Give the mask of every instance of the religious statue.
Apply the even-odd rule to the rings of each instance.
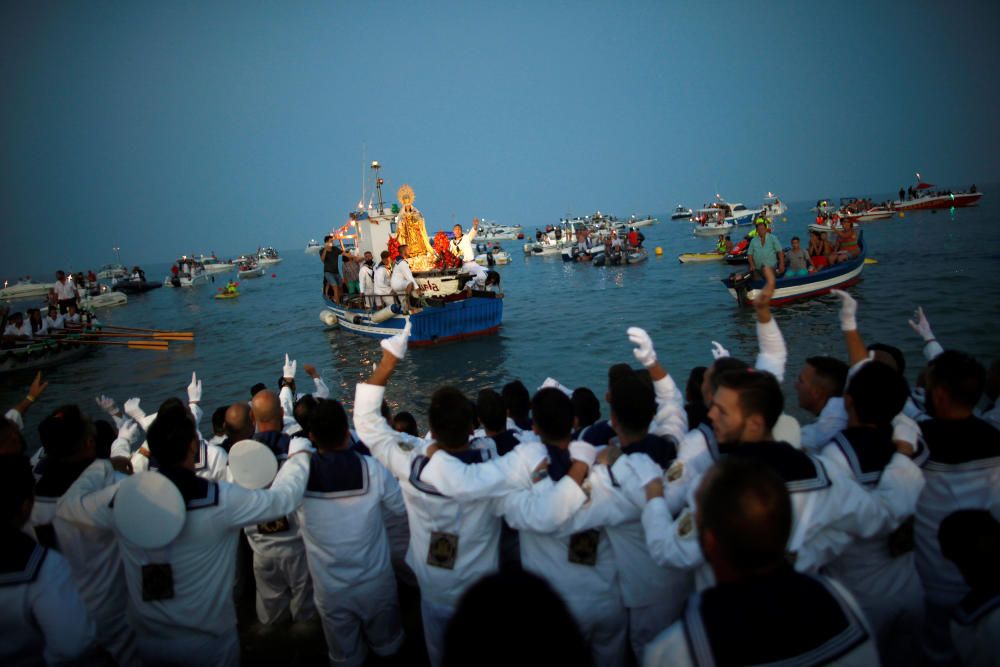
[[[414,192],[409,185],[404,184],[399,190],[397,194],[401,206],[397,227],[397,239],[400,245],[406,245],[405,257],[414,271],[423,271],[432,269],[436,260],[436,255],[427,235],[423,218],[419,210],[413,206]]]

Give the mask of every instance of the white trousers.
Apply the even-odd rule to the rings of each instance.
[[[290,612],[293,621],[307,620],[315,615],[312,584],[304,550],[290,555],[271,558],[254,552],[253,568],[256,586],[256,609],[259,621],[264,624],[274,623],[281,618],[287,608]]]
[[[430,602],[425,598],[421,599],[421,612],[426,646],[429,660],[432,667],[441,667],[443,660],[444,636],[447,625],[455,611],[455,606],[445,605]]]
[[[364,663],[369,648],[379,656],[390,656],[401,648],[404,638],[401,622],[395,580],[390,568],[383,575],[371,581],[353,585],[346,589],[333,590],[321,585],[316,587],[315,602],[320,615],[328,647],[330,664],[340,667],[355,667]]]
[[[629,627],[628,631],[629,641],[637,660],[641,663],[646,645],[653,641],[657,635],[668,627],[679,617],[684,605],[685,599],[675,600],[671,599],[641,607],[628,608]]]
[[[194,667],[240,667],[240,644],[237,630],[234,626],[230,631],[218,636],[194,635],[181,636],[165,639],[137,636],[137,644],[143,667],[189,666]]]
[[[628,634],[626,620],[626,611],[617,595],[614,600],[593,600],[586,604],[580,599],[566,600],[567,605],[578,624],[585,640],[589,643],[594,664],[601,667],[618,667],[626,664],[626,644]]]

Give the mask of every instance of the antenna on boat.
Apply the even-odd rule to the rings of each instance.
[[[378,205],[377,212],[381,215],[384,211],[383,200],[381,190],[381,185],[385,183],[379,175],[379,171],[381,167],[377,160],[373,160],[371,164],[371,169],[374,170],[375,176],[374,178],[378,200]]]
[[[361,184],[362,186],[361,197],[358,204],[358,210],[363,210],[366,191],[366,172],[365,168],[367,163],[366,152],[366,144],[363,143],[361,170]]]

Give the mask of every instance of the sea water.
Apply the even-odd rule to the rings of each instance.
[[[520,242],[503,242],[514,261],[498,268],[506,297],[503,327],[498,335],[410,351],[393,378],[386,396],[394,409],[414,412],[422,430],[427,428],[426,409],[434,388],[451,383],[473,398],[478,391],[520,378],[532,392],[550,375],[570,388],[587,385],[603,398],[609,364],[634,361],[625,331],[630,325],[645,328],[653,337],[658,357],[682,388],[691,368],[712,363],[711,341],[718,341],[733,354],[752,363],[757,351],[753,309],[739,308],[720,281],[736,268],[721,263],[679,264],[678,253],[710,251],[716,240],[694,238],[690,221],[671,221],[667,212],[658,225],[641,229],[651,258],[642,264],[616,267],[563,263],[561,256],[525,257]],[[183,397],[193,371],[203,382],[204,433],[210,430],[209,418],[214,408],[249,399],[249,388],[260,381],[275,389],[286,353],[298,361],[298,391],[313,391],[302,365],[314,364],[336,398],[352,404],[355,384],[364,379],[381,356],[379,341],[322,325],[321,260],[303,252],[304,247],[281,251],[283,262],[268,269],[263,278],[241,281],[237,300],[212,299],[231,274],[215,274],[214,282],[189,289],[160,289],[130,297],[126,307],[98,311],[98,318],[109,324],[195,332],[195,344],[171,342],[166,352],[100,347],[83,360],[44,372],[50,386],[25,420],[29,447],[37,446],[37,424],[46,413],[63,403],[78,403],[97,418],[96,395],[109,394],[120,403],[133,396],[142,398],[142,408],[151,413],[168,396]],[[874,265],[865,266],[862,282],[848,290],[859,302],[858,321],[864,341],[894,344],[904,351],[911,383],[923,364],[921,341],[906,323],[921,305],[944,347],[965,350],[987,364],[1000,356],[1000,200],[987,194],[978,208],[922,212],[859,225]],[[807,356],[832,355],[846,359],[835,297],[826,296],[773,309],[790,351],[784,382],[787,409],[801,418],[793,383]],[[784,246],[796,234],[807,244],[812,203],[802,202],[776,221],[774,231]],[[0,376],[0,405],[5,410],[22,400],[33,373]],[[170,265],[144,267],[150,280],[161,280]],[[525,235],[533,237],[534,227],[525,223]]]

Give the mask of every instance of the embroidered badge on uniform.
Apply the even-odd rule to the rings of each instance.
[[[689,538],[693,535],[694,527],[694,523],[693,516],[690,511],[685,510],[678,520],[676,529],[679,537],[685,538]]]
[[[545,479],[548,475],[548,466],[543,466],[533,471],[531,475],[531,479],[532,483],[537,483]]]
[[[287,517],[282,517],[274,521],[258,524],[256,525],[257,529],[260,534],[267,535],[290,531],[290,524]]]
[[[142,583],[142,601],[155,601],[171,599],[174,597],[174,586],[172,574],[172,568],[170,564],[148,564],[141,567]]]
[[[427,560],[427,564],[436,567],[447,569],[454,569],[458,551],[458,535],[436,531],[432,532],[428,550]]]
[[[595,566],[597,562],[598,548],[600,533],[596,528],[571,535],[569,545],[567,557],[569,562],[589,566]]]
[[[676,481],[682,477],[684,468],[683,461],[675,460],[668,469],[666,475],[668,483]]]

